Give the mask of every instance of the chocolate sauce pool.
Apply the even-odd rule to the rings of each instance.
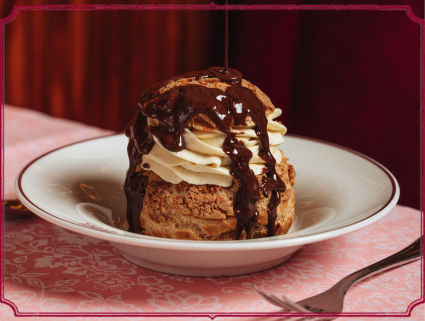
[[[166,149],[174,152],[181,151],[185,148],[182,132],[192,118],[201,113],[207,114],[214,122],[222,133],[227,135],[223,146],[223,150],[231,160],[231,174],[240,181],[241,185],[236,194],[234,205],[234,211],[237,216],[238,239],[240,239],[242,231],[246,230],[246,238],[252,238],[250,223],[258,220],[258,213],[256,209],[256,202],[260,197],[260,191],[266,197],[271,193],[268,205],[268,236],[274,236],[278,227],[275,223],[277,214],[276,209],[280,202],[280,193],[286,192],[286,186],[277,174],[275,168],[276,162],[270,151],[267,130],[267,120],[263,103],[257,98],[251,90],[241,86],[242,74],[238,71],[230,68],[226,71],[221,67],[212,67],[205,70],[188,73],[157,84],[144,92],[139,102],[139,109],[136,116],[127,127],[125,133],[129,137],[128,154],[130,164],[124,186],[124,190],[127,198],[127,220],[129,224],[129,231],[141,233],[139,218],[143,203],[147,181],[145,177],[136,173],[136,167],[141,161],[143,155],[149,154],[154,144],[153,135],[157,137]],[[249,167],[249,162],[252,157],[252,153],[241,141],[237,140],[231,130],[232,120],[236,126],[244,126],[248,115],[252,118],[255,125],[254,129],[261,144],[259,155],[266,163],[266,172],[262,179],[261,187],[253,172]],[[192,78],[196,80],[203,78],[217,78],[230,85],[225,92],[219,89],[193,84],[175,87],[160,95],[159,90],[171,82],[183,78]],[[147,117],[158,120],[159,124],[156,128],[147,125]]]

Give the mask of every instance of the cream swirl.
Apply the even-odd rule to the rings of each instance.
[[[226,135],[218,130],[209,131],[191,130],[186,128],[183,133],[183,137],[185,145],[185,149],[178,152],[172,152],[163,147],[159,140],[154,136],[155,143],[150,153],[142,157],[141,165],[144,170],[151,170],[166,181],[175,184],[185,181],[188,183],[197,185],[210,184],[225,187],[230,187],[234,177],[230,174],[231,160],[223,151],[223,145]],[[253,156],[249,162],[249,166],[253,171],[255,175],[259,175],[263,173],[265,161],[258,156],[260,148],[260,141],[255,133],[254,126],[233,126],[231,131],[239,141],[242,141],[248,149],[252,151]],[[276,164],[280,163],[282,159],[282,154],[279,150],[280,144],[284,141],[283,136],[286,132],[286,127],[273,119],[279,117],[283,111],[277,108],[268,117],[267,129],[269,140],[270,150],[276,160]],[[150,125],[155,127],[155,120],[149,119]]]

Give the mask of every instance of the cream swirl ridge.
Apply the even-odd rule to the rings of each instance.
[[[157,137],[153,136],[155,143],[149,154],[143,156],[141,160],[141,167],[145,170],[151,170],[166,181],[175,184],[185,181],[190,184],[200,185],[209,184],[225,187],[231,187],[233,179],[231,172],[231,159],[223,152],[223,144],[227,135],[217,130],[207,131],[185,128],[183,134],[183,138],[185,147],[182,151],[174,152],[167,150],[161,143]],[[231,133],[249,149],[252,153],[252,157],[249,163],[250,168],[256,176],[264,173],[265,161],[259,156],[260,146],[260,141],[255,133],[254,126],[231,126]],[[268,115],[267,131],[270,145],[270,151],[276,160],[276,164],[280,163],[282,159],[282,154],[279,150],[280,144],[284,141],[283,136],[286,132],[286,127],[273,119],[277,117],[281,114],[281,110],[276,108],[272,114]],[[149,118],[149,124],[155,127],[155,121]]]

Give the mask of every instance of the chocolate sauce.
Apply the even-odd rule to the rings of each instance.
[[[147,125],[147,118],[139,110],[135,117],[128,125],[125,131],[126,136],[130,138],[127,148],[128,158],[130,163],[126,178],[124,185],[124,190],[127,201],[127,220],[130,232],[141,233],[139,218],[139,216],[143,206],[143,200],[145,195],[147,180],[147,178],[136,173],[137,166],[141,160],[142,154],[148,154],[152,148],[154,143]]]
[[[237,216],[237,222],[238,232],[237,237],[240,238],[242,232],[246,227],[247,238],[252,238],[250,231],[251,227],[250,223],[257,221],[259,215],[256,209],[256,202],[260,197],[260,189],[258,181],[252,170],[249,167],[249,161],[252,157],[252,153],[243,143],[238,141],[233,134],[228,135],[223,145],[224,152],[228,155],[231,160],[231,173],[234,177],[239,179],[241,184],[240,188],[236,191],[234,206],[234,212]]]
[[[217,126],[219,130],[227,135],[223,145],[223,150],[231,160],[231,174],[240,181],[241,185],[236,194],[234,205],[234,211],[237,216],[238,239],[245,228],[247,238],[252,238],[250,223],[258,220],[258,213],[256,209],[256,202],[260,197],[260,190],[266,198],[271,191],[271,196],[268,206],[268,236],[276,235],[276,209],[280,202],[280,193],[286,191],[286,186],[277,174],[275,168],[276,162],[270,151],[267,130],[267,120],[264,106],[251,90],[241,86],[242,74],[234,69],[225,70],[221,67],[211,67],[206,70],[188,73],[174,78],[169,81],[160,83],[145,91],[139,102],[140,111],[127,128],[125,133],[130,139],[128,150],[130,165],[124,187],[127,199],[127,218],[131,230],[140,233],[140,229],[138,220],[143,204],[143,198],[145,194],[146,179],[136,173],[136,167],[141,161],[142,155],[148,154],[154,145],[153,136],[154,134],[166,149],[175,152],[183,150],[185,146],[182,134],[184,129],[192,118],[201,113],[208,115]],[[235,125],[245,125],[248,114],[255,124],[255,132],[261,143],[261,148],[259,155],[267,164],[267,171],[260,185],[254,173],[249,167],[249,162],[252,157],[252,152],[231,133],[232,120]],[[173,88],[163,94],[159,93],[170,81],[183,78],[192,78],[196,80],[203,78],[218,78],[231,86],[224,92],[219,89],[193,84]],[[159,125],[155,127],[147,126],[147,117],[158,120]]]

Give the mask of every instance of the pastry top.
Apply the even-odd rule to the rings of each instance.
[[[158,89],[156,89],[158,93],[163,94],[167,92],[172,88],[190,85],[198,85],[210,88],[215,88],[223,91],[223,94],[231,86],[227,83],[222,81],[218,78],[203,78],[197,79],[191,78],[178,78],[180,79],[170,80],[166,85],[161,82],[162,86]],[[280,109],[275,113],[276,108],[275,107],[268,96],[256,86],[243,78],[240,86],[250,89],[259,100],[263,103],[266,116],[271,119],[279,117],[281,113]],[[202,113],[191,119],[188,125],[189,128],[193,128],[198,130],[207,131],[218,130],[218,128],[214,121],[206,114]],[[246,119],[246,125],[252,127],[255,125],[250,116],[248,115]],[[147,102],[141,105],[142,111],[145,107]],[[152,87],[157,88],[158,84]],[[181,76],[185,77],[185,75]]]
[[[205,113],[200,113],[190,119],[182,134],[185,148],[181,151],[171,151],[164,147],[156,136],[153,137],[155,144],[149,154],[143,155],[141,165],[146,170],[151,170],[166,181],[177,184],[183,181],[193,184],[212,184],[224,187],[232,186],[233,178],[230,167],[232,162],[223,150],[223,144],[227,135],[218,129],[217,124]],[[267,116],[267,127],[270,149],[278,164],[281,160],[281,156],[278,150],[280,144],[284,141],[282,136],[286,133],[286,127],[272,119],[281,115],[281,110],[275,108],[268,97],[258,88],[245,80],[241,80],[241,86],[252,91],[264,106],[264,111]],[[164,100],[168,99],[167,95],[171,95],[170,90],[192,85],[216,89],[224,96],[231,85],[217,78],[189,78],[183,75],[184,78],[175,77],[171,81],[156,84],[145,92],[143,96],[162,95]],[[243,125],[236,126],[232,124],[230,128],[235,137],[249,148],[253,155],[249,161],[249,166],[256,176],[260,174],[265,170],[265,160],[259,157],[260,141],[254,128],[255,124],[249,114]],[[143,113],[150,114],[156,105],[151,103],[152,99],[146,99],[142,97],[140,106]],[[158,126],[158,120],[148,117],[148,125],[154,127]],[[216,96],[221,97],[216,92]]]

